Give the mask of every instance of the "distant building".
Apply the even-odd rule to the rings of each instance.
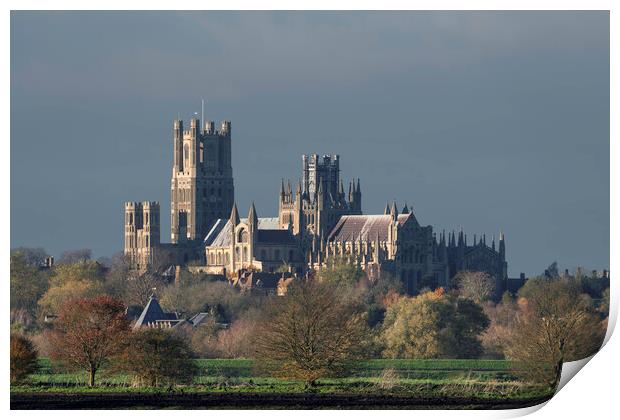
[[[132,329],[149,328],[159,328],[164,329],[173,328],[178,328],[182,326],[196,327],[206,320],[211,315],[207,313],[199,313],[188,319],[181,318],[175,313],[165,313],[160,306],[155,294],[152,294],[141,314],[135,323]]]
[[[362,195],[359,178],[349,181],[347,192],[340,176],[340,157],[336,155],[302,155],[301,177],[293,192],[290,181],[281,181],[277,217],[259,218],[253,203],[246,219],[240,218],[235,204],[231,144],[231,123],[225,120],[217,131],[212,121],[202,126],[195,117],[190,122],[189,130],[184,130],[182,120],[173,121],[173,154],[171,186],[171,243],[161,243],[160,238],[160,211],[159,202],[125,202],[125,253],[137,268],[144,269],[150,264],[166,267],[192,264],[193,270],[226,276],[239,287],[248,289],[244,282],[250,281],[252,289],[260,276],[248,276],[248,272],[267,273],[289,271],[299,276],[324,266],[337,257],[360,265],[372,278],[386,272],[400,279],[411,295],[427,284],[447,286],[456,273],[463,270],[484,271],[495,278],[497,295],[508,289],[512,290],[520,281],[508,278],[504,235],[500,233],[497,250],[494,237],[488,246],[484,234],[470,244],[464,232],[436,235],[431,225],[422,226],[406,204],[399,214],[396,204],[387,205],[383,215],[362,215]]]
[[[171,264],[186,264],[191,261],[203,259],[202,242],[216,219],[227,217],[234,202],[234,188],[231,158],[231,122],[223,121],[219,130],[215,129],[213,122],[208,121],[202,127],[199,119],[195,118],[190,121],[189,131],[184,129],[182,120],[173,120],[173,161],[171,183],[171,243],[165,244],[160,242],[160,209],[159,202],[125,202],[125,239],[124,252],[138,268],[144,268],[148,265],[162,261]]]
[[[305,262],[301,247],[300,235],[294,235],[289,228],[280,228],[277,218],[258,218],[254,204],[252,204],[247,219],[239,219],[236,205],[233,205],[229,220],[218,219],[204,240],[206,266],[207,272],[213,274],[232,274],[244,270],[252,270],[272,273],[283,267],[301,274],[305,268]]]

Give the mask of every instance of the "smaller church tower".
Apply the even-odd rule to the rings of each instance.
[[[160,246],[160,209],[159,202],[125,202],[125,239],[124,254],[139,268],[145,268],[152,260],[154,249]]]

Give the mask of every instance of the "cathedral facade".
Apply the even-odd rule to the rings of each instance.
[[[125,254],[136,267],[143,269],[163,258],[166,264],[199,266],[201,271],[236,278],[255,272],[271,273],[284,271],[300,276],[339,260],[357,264],[372,278],[384,275],[394,276],[402,281],[408,293],[414,294],[424,287],[449,287],[451,279],[461,270],[485,271],[495,279],[498,296],[507,288],[507,267],[504,235],[500,233],[497,250],[494,237],[488,246],[485,236],[474,237],[473,244],[468,244],[467,237],[463,232],[437,235],[431,225],[421,225],[413,211],[406,205],[399,211],[395,202],[387,205],[383,214],[365,216],[362,211],[362,195],[359,178],[349,180],[347,190],[340,174],[340,157],[336,155],[302,155],[300,181],[292,188],[290,181],[281,180],[277,216],[260,218],[253,203],[246,218],[240,219],[235,201],[232,165],[231,122],[223,121],[217,131],[212,121],[202,125],[195,117],[186,131],[181,120],[173,121],[173,155],[171,185],[171,243],[160,242],[160,211],[158,202],[125,202]]]

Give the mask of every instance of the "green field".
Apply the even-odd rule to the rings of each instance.
[[[353,365],[350,376],[343,378],[331,378],[320,380],[315,388],[309,391],[304,382],[278,379],[258,375],[253,371],[253,360],[233,359],[199,359],[200,373],[191,385],[186,385],[175,388],[184,392],[207,393],[233,392],[238,393],[299,393],[303,392],[367,394],[383,393],[431,397],[446,396],[496,398],[500,399],[536,397],[550,393],[545,388],[521,383],[512,373],[508,362],[499,360],[370,360],[357,362]],[[63,373],[55,371],[48,360],[40,359],[40,372],[32,376],[27,384],[11,387],[12,393],[76,393],[161,392],[162,388],[154,389],[133,386],[131,376],[102,372],[98,375],[97,386],[93,388],[86,387],[87,379],[85,372]],[[393,369],[393,375],[388,379],[381,377],[386,369]]]

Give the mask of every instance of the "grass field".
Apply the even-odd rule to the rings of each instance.
[[[242,398],[247,408],[256,407],[346,407],[354,398],[358,408],[386,404],[390,407],[433,407],[446,405],[452,408],[476,407],[481,408],[494,408],[508,404],[512,407],[532,405],[550,397],[552,393],[549,389],[524,383],[514,376],[507,361],[495,360],[371,360],[355,362],[348,377],[321,379],[315,387],[309,388],[301,381],[276,379],[255,373],[252,360],[234,359],[197,359],[201,371],[192,384],[173,387],[150,388],[134,386],[132,378],[127,375],[102,371],[97,378],[97,387],[87,387],[87,374],[81,372],[69,373],[56,371],[47,359],[41,359],[39,372],[31,377],[27,383],[11,387],[11,404],[23,408],[74,408],[81,403],[81,408],[146,407],[158,408],[178,405],[182,408],[234,407]]]
[[[331,378],[320,380],[317,387],[311,391],[317,393],[391,393],[424,396],[458,395],[464,397],[506,398],[539,396],[549,392],[540,387],[524,384],[513,376],[508,362],[499,360],[368,360],[355,363],[349,376],[345,378]],[[252,360],[234,359],[199,359],[200,373],[195,379],[193,384],[176,388],[188,392],[208,392],[217,393],[226,392],[250,393],[270,392],[297,393],[310,391],[302,381],[284,380],[261,376],[254,373]],[[161,387],[157,390],[132,386],[132,378],[127,375],[102,372],[98,375],[97,386],[93,388],[86,387],[87,377],[83,372],[69,373],[55,372],[48,360],[40,359],[40,372],[32,376],[27,384],[11,387],[13,393],[47,392],[58,393],[68,392],[73,393],[161,392]],[[385,369],[394,369],[388,381],[381,376]]]

